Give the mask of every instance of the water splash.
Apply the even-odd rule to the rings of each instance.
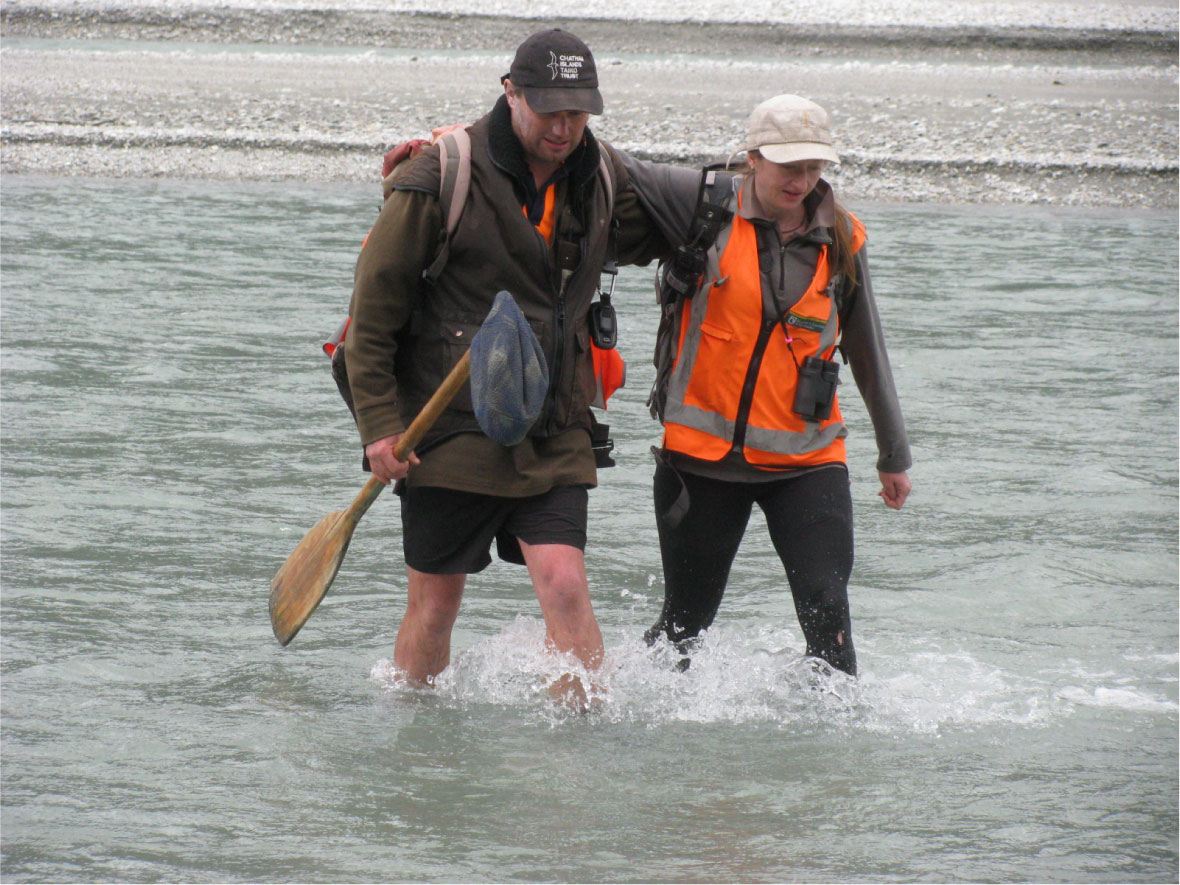
[[[996,726],[1043,727],[1086,706],[1120,706],[1142,712],[1175,714],[1176,703],[1104,684],[1098,676],[1079,682],[1077,673],[1031,677],[982,659],[977,652],[914,647],[922,638],[913,636],[903,655],[872,647],[861,657],[872,662],[857,680],[805,656],[781,630],[769,626],[753,629],[721,624],[704,634],[686,669],[680,652],[663,640],[648,648],[630,628],[607,642],[607,657],[599,674],[588,674],[576,660],[544,650],[545,627],[539,619],[519,616],[500,631],[457,653],[451,666],[436,678],[432,691],[440,703],[464,706],[483,704],[512,707],[555,724],[574,715],[553,705],[547,687],[564,673],[574,673],[591,687],[594,712],[601,720],[657,727],[670,722],[770,724],[793,728],[904,734],[931,734]],[[392,693],[415,692],[400,683],[390,660],[376,662],[370,676]]]

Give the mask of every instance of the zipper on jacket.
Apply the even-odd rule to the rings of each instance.
[[[564,354],[565,298],[564,289],[560,289],[557,294],[554,310],[555,350],[553,362],[550,368],[550,382],[544,410],[545,418],[544,425],[548,434],[556,431],[555,409],[556,411],[557,386],[560,381],[564,360]]]
[[[555,416],[558,386],[560,382],[564,359],[565,344],[564,340],[565,314],[565,288],[559,276],[557,285],[552,287],[553,296],[554,338],[554,354],[549,366],[549,384],[543,408],[541,425],[544,429],[546,435],[550,435],[556,431],[556,421]],[[543,251],[547,272],[547,279],[553,281],[554,265],[551,252],[543,237],[538,232],[538,238],[544,247]],[[558,235],[559,218],[554,223],[555,227],[554,236]]]

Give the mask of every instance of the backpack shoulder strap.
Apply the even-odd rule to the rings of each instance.
[[[702,171],[701,189],[693,225],[701,246],[716,262],[724,251],[732,227],[731,222],[734,216],[735,188],[738,179],[735,175],[716,168],[705,167]]]
[[[436,281],[448,259],[451,240],[462,215],[471,183],[471,143],[467,129],[457,129],[441,138],[438,143],[440,152],[440,174],[439,203],[444,219],[444,228],[441,235],[439,250],[430,266],[423,273],[423,277],[431,282]]]
[[[458,129],[440,139],[440,185],[439,200],[445,214],[445,228],[448,238],[454,231],[462,214],[471,180],[471,145],[469,133],[466,129]]]
[[[605,146],[599,141],[600,155],[600,161],[598,169],[598,173],[603,187],[606,204],[606,215],[608,219],[613,218],[613,208],[615,196],[615,185],[613,164]]]
[[[705,166],[701,172],[695,205],[685,243],[677,248],[671,259],[664,263],[658,276],[657,295],[660,303],[667,306],[694,295],[701,280],[702,274],[709,273],[712,279],[719,275],[719,256],[724,250],[730,230],[733,211],[730,207],[733,201],[736,177],[713,166]]]
[[[603,273],[611,275],[611,291],[613,294],[613,284],[618,271],[617,258],[617,225],[613,216],[616,183],[612,161],[605,146],[600,141],[600,160],[598,171],[606,205],[607,231],[607,241],[603,264]],[[609,293],[607,298],[609,302]]]

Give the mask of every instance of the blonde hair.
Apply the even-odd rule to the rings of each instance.
[[[835,216],[836,222],[831,230],[832,234],[836,265],[832,270],[844,276],[849,287],[855,287],[858,282],[858,276],[853,238],[853,222],[850,214],[839,201],[835,201]]]

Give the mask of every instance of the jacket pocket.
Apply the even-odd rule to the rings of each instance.
[[[437,387],[468,350],[475,335],[483,324],[468,317],[442,319],[439,324],[439,345],[437,357]],[[474,412],[469,381],[456,394],[448,407],[454,410],[469,413]]]
[[[589,426],[589,411],[596,394],[596,387],[591,350],[591,339],[588,323],[584,320],[575,328],[572,374],[571,394],[567,414],[566,427]]]

